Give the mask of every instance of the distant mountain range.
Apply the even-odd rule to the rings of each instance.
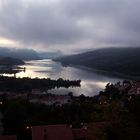
[[[63,53],[61,51],[57,51],[55,52],[41,52],[39,53],[39,57],[43,59],[52,59],[63,56]]]
[[[9,66],[14,65],[23,65],[24,63],[25,62],[20,59],[8,57],[3,57],[5,58],[0,58],[0,67],[1,65],[5,66],[4,65],[8,66],[11,65]]]
[[[45,59],[50,59],[62,56],[62,53],[60,51],[52,52],[38,52],[32,49],[24,49],[12,48],[0,47],[0,58],[7,57],[17,58],[19,59],[26,60],[30,60]]]
[[[62,61],[60,62],[64,65],[76,65],[85,66],[94,69],[104,71],[115,74],[121,74],[131,76],[135,76],[135,77],[139,76],[140,78],[140,48],[102,48],[104,49],[100,49],[83,53],[75,55],[67,56],[55,59],[55,61]]]
[[[7,57],[18,58],[19,59],[26,60],[39,59],[38,53],[35,51],[31,49],[24,49],[10,48],[0,47],[0,58]]]

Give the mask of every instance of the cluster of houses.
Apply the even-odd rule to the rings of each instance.
[[[31,94],[30,94],[28,98],[30,102],[35,103],[42,103],[46,105],[53,105],[60,106],[64,104],[71,103],[71,96],[67,95],[69,94],[65,95],[58,95],[57,93],[57,95],[44,92],[40,93],[41,91],[37,89],[33,89]]]
[[[110,124],[109,122],[97,122],[95,123],[82,124],[81,127],[82,128],[72,128],[72,126],[70,125],[65,124],[55,125],[51,125],[33,126],[27,126],[25,129],[30,132],[31,132],[32,138],[32,140],[84,140],[101,139],[101,132],[105,133],[104,132],[104,128],[105,129],[109,128]],[[17,137],[15,136],[0,136],[0,140],[17,140]]]
[[[62,106],[64,104],[71,103],[71,97],[68,95],[40,95],[42,96],[38,95],[34,96],[35,95],[31,95],[32,97],[28,100],[32,103],[41,103],[47,105],[51,105]]]
[[[130,81],[124,80],[124,81],[116,83],[117,84],[111,84],[109,83],[105,86],[108,87],[106,86],[111,87],[112,87],[118,90],[120,94],[120,95],[125,93],[126,94],[127,92],[128,97],[127,97],[129,101],[131,100],[133,96],[140,96],[140,82],[136,81]],[[112,97],[109,97],[109,99],[106,95],[102,95],[102,93],[99,97],[99,104],[110,106],[110,100],[112,100]],[[118,106],[124,107],[124,102],[120,100],[113,103],[117,104],[115,105]]]
[[[124,80],[123,82],[119,82],[113,85],[121,92],[122,91],[126,91],[127,90],[128,91],[128,95],[140,95],[140,82],[136,81],[130,81]]]
[[[4,92],[0,92],[0,98],[1,99],[5,98],[9,100],[12,99],[27,99],[29,102],[34,103],[41,103],[47,105],[53,105],[60,106],[64,104],[71,103],[72,100],[70,95],[69,97],[69,94],[65,95],[57,95],[49,93],[44,92],[40,92],[42,91],[38,89],[33,89],[31,93],[18,93]],[[0,99],[0,103],[1,105],[2,103],[2,102]]]

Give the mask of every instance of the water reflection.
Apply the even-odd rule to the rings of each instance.
[[[69,67],[62,67],[60,63],[56,62],[52,62],[54,61],[48,59],[44,60],[39,60],[29,61],[22,67],[26,67],[26,72],[21,72],[17,73],[17,77],[29,77],[33,78],[37,77],[42,78],[47,78],[56,79],[60,78],[72,80],[78,80],[78,79],[82,80],[81,84],[81,88],[77,87],[78,88],[70,88],[68,89],[62,88],[50,90],[49,92],[56,94],[66,94],[69,92],[73,92],[74,95],[77,95],[84,94],[88,96],[93,96],[99,93],[99,91],[104,89],[105,85],[109,82],[114,83],[121,80],[122,79],[118,78],[110,77],[93,72],[77,68]]]
[[[12,73],[15,77],[17,73],[24,72],[25,74],[26,68],[24,67],[22,67],[14,65],[0,65],[0,74],[3,75],[10,75],[11,77]]]

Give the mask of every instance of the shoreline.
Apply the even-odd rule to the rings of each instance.
[[[131,80],[136,80],[140,81],[140,76],[133,76],[127,75],[120,73],[115,72],[111,72],[103,70],[99,70],[99,69],[92,68],[85,66],[81,65],[77,65],[69,64],[70,65],[66,65],[66,67],[69,66],[67,67],[72,67],[84,70],[88,71],[93,72],[104,75],[111,77],[122,78],[122,79]],[[62,64],[61,61],[60,63]]]

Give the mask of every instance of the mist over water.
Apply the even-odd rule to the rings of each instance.
[[[34,77],[43,78],[47,78],[56,79],[60,78],[72,80],[76,80],[80,79],[81,81],[81,87],[71,88],[65,89],[67,88],[62,88],[50,90],[48,92],[55,94],[66,94],[70,92],[73,92],[74,95],[78,95],[83,94],[87,96],[93,96],[98,94],[99,92],[99,91],[103,90],[105,86],[108,82],[113,83],[114,83],[119,81],[123,79],[111,77],[97,73],[91,71],[78,68],[70,67],[63,67],[59,62],[55,62],[49,59],[45,59],[43,60],[39,60],[27,61],[25,65],[22,67],[26,67],[26,71],[24,72],[17,73],[16,77],[27,77],[36,78]]]

